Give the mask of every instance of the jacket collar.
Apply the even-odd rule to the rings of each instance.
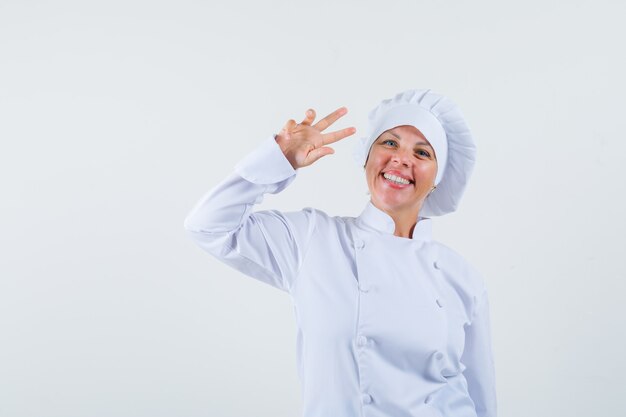
[[[385,233],[393,234],[395,230],[395,224],[392,218],[388,214],[374,206],[370,199],[364,209],[357,219],[358,224]],[[432,237],[432,221],[430,218],[418,217],[418,220],[413,231],[412,238],[413,240],[430,241]]]

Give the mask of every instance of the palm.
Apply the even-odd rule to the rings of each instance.
[[[276,139],[286,157],[294,168],[296,169],[310,165],[319,159],[323,156],[334,153],[334,150],[326,145],[333,143],[351,135],[356,131],[353,127],[339,130],[334,132],[321,133],[341,117],[347,113],[347,109],[340,108],[312,125],[315,115],[314,110],[309,110],[304,120],[298,125],[292,118],[287,122]]]

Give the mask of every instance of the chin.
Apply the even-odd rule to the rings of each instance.
[[[372,202],[381,209],[385,211],[393,212],[408,211],[417,211],[418,207],[416,205],[409,202],[391,198],[379,198],[372,198]]]

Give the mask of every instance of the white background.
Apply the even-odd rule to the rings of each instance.
[[[301,119],[309,106],[323,116],[343,104],[351,111],[336,127],[354,126],[364,132],[367,112],[381,100],[409,88],[431,88],[460,104],[478,144],[478,164],[458,212],[435,220],[435,237],[458,251],[484,274],[490,293],[499,411],[501,417],[624,416],[626,297],[624,177],[626,70],[623,21],[626,9],[622,1],[396,1],[233,1],[227,5],[197,1],[0,1],[0,417],[298,416],[302,410],[295,362],[295,322],[289,296],[227,268],[194,245],[184,232],[183,219],[198,199],[231,171],[235,163],[290,118]],[[358,215],[367,201],[364,173],[350,159],[354,137],[335,144],[336,153],[299,172],[299,178],[280,195],[267,197],[261,208],[289,210],[312,206],[334,215]]]

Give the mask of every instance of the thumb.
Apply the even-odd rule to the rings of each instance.
[[[293,130],[293,129],[297,124],[297,122],[293,119],[289,119],[285,125],[284,129],[288,130],[289,131]]]
[[[285,140],[289,140],[290,138],[290,134],[291,132],[297,124],[296,120],[291,119],[289,120],[288,120],[284,126],[281,131],[281,135]]]

